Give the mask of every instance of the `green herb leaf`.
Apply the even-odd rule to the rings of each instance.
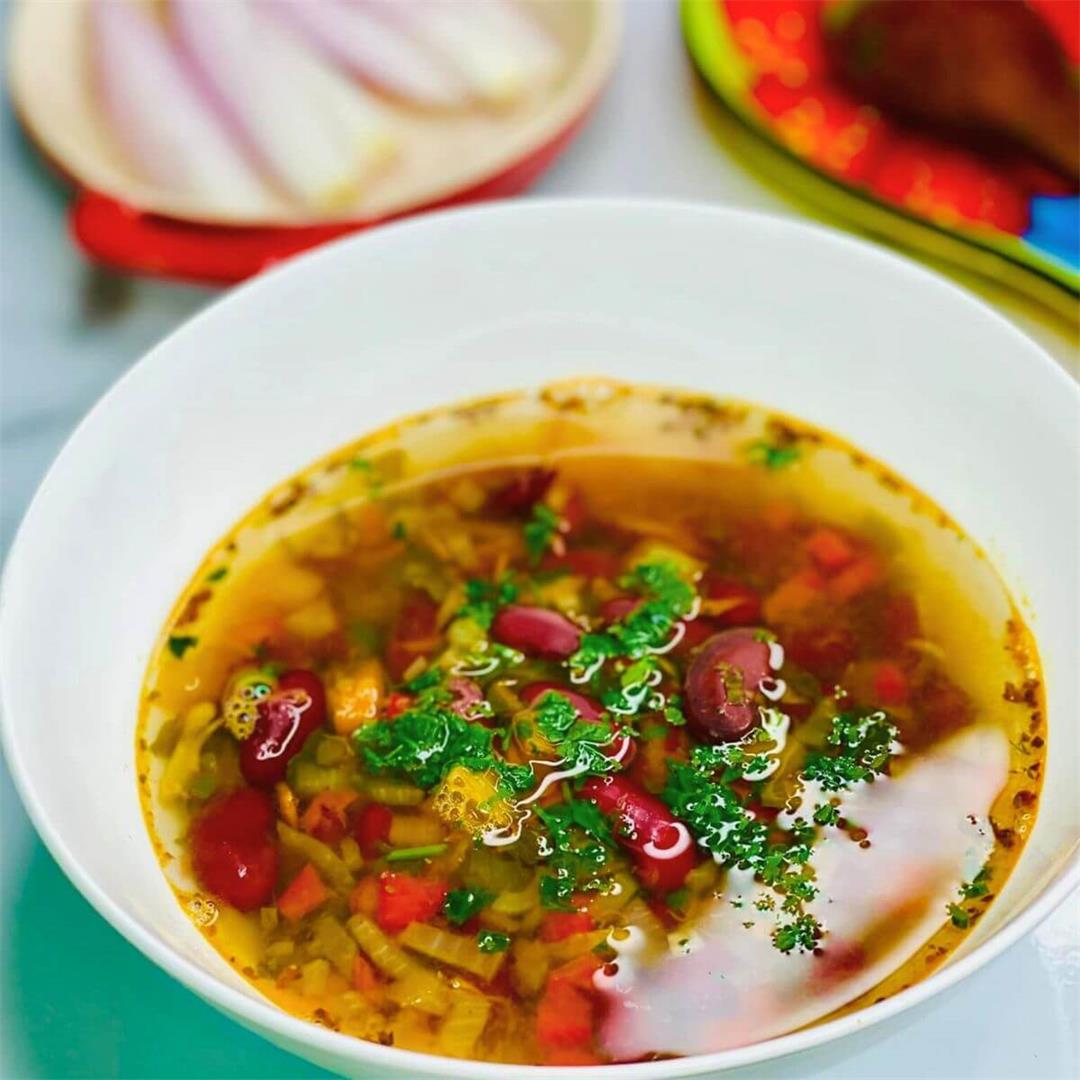
[[[524,540],[530,564],[535,566],[550,547],[561,528],[561,520],[558,514],[544,503],[537,503],[533,506],[531,519],[523,527]]]
[[[775,444],[763,439],[749,443],[746,449],[747,460],[752,464],[759,464],[770,470],[780,469],[792,464],[800,458],[800,451],[797,445],[789,443],[785,444]]]
[[[182,635],[171,635],[168,639],[167,644],[170,652],[178,659],[182,659],[187,651],[198,644],[198,638],[194,636]]]
[[[494,894],[482,889],[461,888],[450,891],[447,895],[443,905],[443,912],[450,923],[454,925],[462,925],[491,903],[495,898]]]
[[[228,574],[228,567],[224,566],[221,566],[212,571],[207,575],[206,580],[208,582],[214,583],[223,579]]]
[[[954,903],[950,903],[947,908],[952,924],[959,929],[967,929],[970,924],[970,918],[968,912],[960,906]]]
[[[504,575],[497,584],[479,579],[469,579],[466,583],[466,602],[457,613],[458,617],[471,619],[485,631],[489,629],[499,608],[513,603],[518,598],[518,588],[509,575]]]
[[[507,934],[489,930],[481,930],[477,935],[477,942],[479,950],[486,953],[497,953],[505,951],[509,947],[511,939]]]
[[[831,730],[826,740],[831,750],[809,754],[803,773],[804,779],[818,782],[825,791],[840,791],[884,773],[888,762],[894,752],[898,729],[889,721],[886,712],[880,710],[866,714],[844,713],[833,719]]]
[[[796,950],[803,952],[813,951],[821,934],[821,927],[812,916],[803,915],[788,923],[775,928],[772,934],[772,942],[778,950],[786,954]]]

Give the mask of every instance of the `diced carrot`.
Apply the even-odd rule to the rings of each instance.
[[[388,842],[393,819],[392,811],[385,805],[378,803],[369,803],[363,807],[354,820],[353,834],[365,858],[376,858],[380,853],[381,845]]]
[[[372,918],[377,911],[379,890],[377,881],[370,876],[362,879],[353,889],[349,897],[349,907],[352,914],[360,913]]]
[[[573,986],[582,991],[591,992],[594,988],[593,978],[596,971],[603,965],[603,961],[593,953],[585,953],[552,970],[548,976],[548,985],[561,982]]]
[[[352,970],[352,984],[354,989],[362,993],[369,992],[378,988],[379,983],[374,970],[370,963],[362,956],[358,955],[354,958]]]
[[[817,571],[811,568],[805,568],[792,575],[776,586],[763,602],[763,610],[767,623],[784,623],[798,616],[823,595],[825,581]]]
[[[856,550],[848,539],[836,529],[821,527],[814,530],[804,543],[804,547],[818,568],[827,575],[832,575],[842,570],[856,558]]]
[[[426,922],[435,916],[441,909],[448,890],[447,884],[442,880],[416,877],[405,873],[385,872],[379,876],[379,888],[376,918],[381,928],[388,933],[398,933],[412,922]]]
[[[550,982],[537,1005],[536,1032],[538,1042],[546,1049],[567,1049],[586,1046],[591,1042],[593,1031],[593,1002],[583,992],[566,981]]]
[[[278,899],[277,906],[281,914],[289,921],[296,921],[317,908],[328,898],[329,893],[313,865],[308,863],[296,876]]]
[[[597,1065],[602,1064],[603,1060],[599,1055],[588,1049],[579,1047],[562,1048],[554,1047],[546,1050],[544,1054],[544,1063],[552,1066]]]
[[[595,927],[594,919],[586,912],[571,912],[549,911],[544,916],[540,929],[540,935],[543,941],[551,943],[562,940],[575,934],[591,931]]]
[[[906,676],[898,664],[892,661],[881,661],[875,665],[872,678],[873,690],[875,698],[881,705],[894,706],[905,704],[908,698],[908,684]]]
[[[316,794],[300,818],[301,829],[326,844],[336,845],[346,833],[346,810],[358,797],[355,792],[335,791],[326,791]]]
[[[880,581],[882,574],[880,563],[874,556],[868,555],[860,558],[830,579],[827,586],[830,597],[839,602],[848,602]]]

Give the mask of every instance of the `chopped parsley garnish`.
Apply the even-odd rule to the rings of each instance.
[[[481,930],[477,935],[477,946],[481,952],[490,953],[497,953],[505,951],[509,947],[511,939],[507,934],[489,930]]]
[[[803,779],[817,782],[826,791],[848,790],[853,784],[871,780],[885,772],[885,768],[894,751],[894,745],[898,730],[889,720],[885,712],[879,710],[867,714],[843,713],[834,719],[826,742],[831,749],[810,754],[803,771]]]
[[[797,445],[791,443],[777,444],[762,439],[751,442],[746,449],[746,456],[749,463],[761,465],[770,470],[780,469],[792,464],[800,458],[800,451]]]
[[[471,723],[449,707],[450,694],[439,686],[424,689],[412,706],[391,721],[381,721],[358,728],[353,737],[355,746],[367,769],[376,774],[389,773],[403,777],[427,790],[438,784],[453,766],[460,765],[474,771],[493,770],[499,777],[500,787],[510,793],[526,790],[533,781],[532,769],[526,767],[509,765],[496,757],[493,751],[494,732],[479,724]]]
[[[730,782],[744,774],[749,764],[765,758],[748,756],[737,744],[695,748],[689,765],[671,761],[669,768],[669,779],[661,798],[692,831],[699,845],[712,854],[718,865],[753,871],[756,878],[781,898],[780,910],[784,918],[773,931],[773,943],[783,952],[812,949],[821,932],[818,922],[802,906],[815,898],[818,891],[809,862],[811,849],[804,834],[796,834],[792,843],[773,843],[767,826],[747,809]]]
[[[536,731],[551,744],[560,757],[562,768],[573,770],[576,776],[603,775],[619,769],[619,763],[605,753],[617,736],[607,721],[586,721],[581,719],[577,710],[567,697],[555,691],[546,691],[534,706],[533,717]]]
[[[536,814],[547,830],[546,846],[540,849],[547,857],[548,871],[539,879],[540,904],[547,909],[574,910],[572,897],[575,892],[602,889],[603,883],[598,875],[606,868],[614,842],[609,822],[593,802],[573,798],[548,808],[537,807]]]
[[[839,809],[831,803],[820,803],[815,809],[813,815],[813,820],[815,824],[824,826],[835,825],[839,820],[840,816]]]
[[[482,889],[461,888],[450,891],[447,895],[443,905],[443,913],[451,924],[460,926],[468,921],[494,900],[494,894]]]
[[[214,583],[218,582],[226,576],[228,572],[228,567],[224,566],[221,566],[212,571],[207,575],[206,580],[207,582]]]
[[[442,680],[442,672],[437,668],[428,668],[404,684],[404,689],[410,693],[418,693],[439,685]]]
[[[171,635],[168,639],[167,645],[170,652],[178,659],[182,659],[186,652],[191,648],[197,645],[198,641],[198,637],[187,635]]]
[[[694,588],[685,580],[673,562],[641,563],[619,580],[619,586],[642,596],[643,600],[622,620],[611,625],[604,631],[584,635],[579,648],[569,661],[572,670],[583,675],[593,674],[608,658],[621,657],[638,660],[670,643],[677,622],[692,611],[696,594]]]
[[[559,515],[546,504],[538,503],[533,505],[531,518],[523,527],[523,536],[530,564],[535,566],[551,546],[553,541],[560,531],[562,522]]]
[[[970,917],[967,911],[960,906],[954,903],[949,903],[947,908],[952,924],[959,929],[967,929],[970,924]]]
[[[394,540],[401,541],[407,539],[407,530],[403,521],[398,520],[393,523],[391,530],[391,535]]]
[[[458,617],[471,619],[485,631],[489,629],[496,613],[500,607],[513,603],[518,597],[518,588],[509,576],[504,576],[499,582],[494,583],[478,579],[469,579],[466,583],[466,602],[458,612]]]
[[[777,927],[772,934],[772,942],[778,950],[786,954],[796,949],[800,952],[808,952],[814,949],[821,934],[821,927],[812,916],[803,915],[792,921]]]
[[[975,899],[986,895],[989,890],[990,870],[988,866],[984,866],[975,876],[971,882],[962,884],[959,891],[963,897],[969,899]]]

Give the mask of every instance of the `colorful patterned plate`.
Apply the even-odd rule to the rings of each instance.
[[[890,239],[1004,282],[1075,318],[1080,283],[1080,198],[1061,178],[1019,155],[987,157],[938,137],[901,128],[836,82],[825,63],[821,15],[829,0],[681,0],[683,30],[692,59],[711,88],[739,118],[770,143],[813,172],[800,173],[800,190],[828,209]],[[1075,64],[1080,55],[1080,25],[1074,5],[1047,0],[1029,0],[1045,17]]]

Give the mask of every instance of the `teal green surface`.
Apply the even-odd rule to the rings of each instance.
[[[0,994],[5,1021],[0,1053],[0,1075],[6,1078],[129,1077],[162,1078],[201,1077],[272,1078],[324,1077],[331,1075],[271,1046],[206,1005],[148,961],[114,931],[71,886],[36,836],[18,803],[5,768],[1,776],[4,843],[0,922],[3,928]]]

